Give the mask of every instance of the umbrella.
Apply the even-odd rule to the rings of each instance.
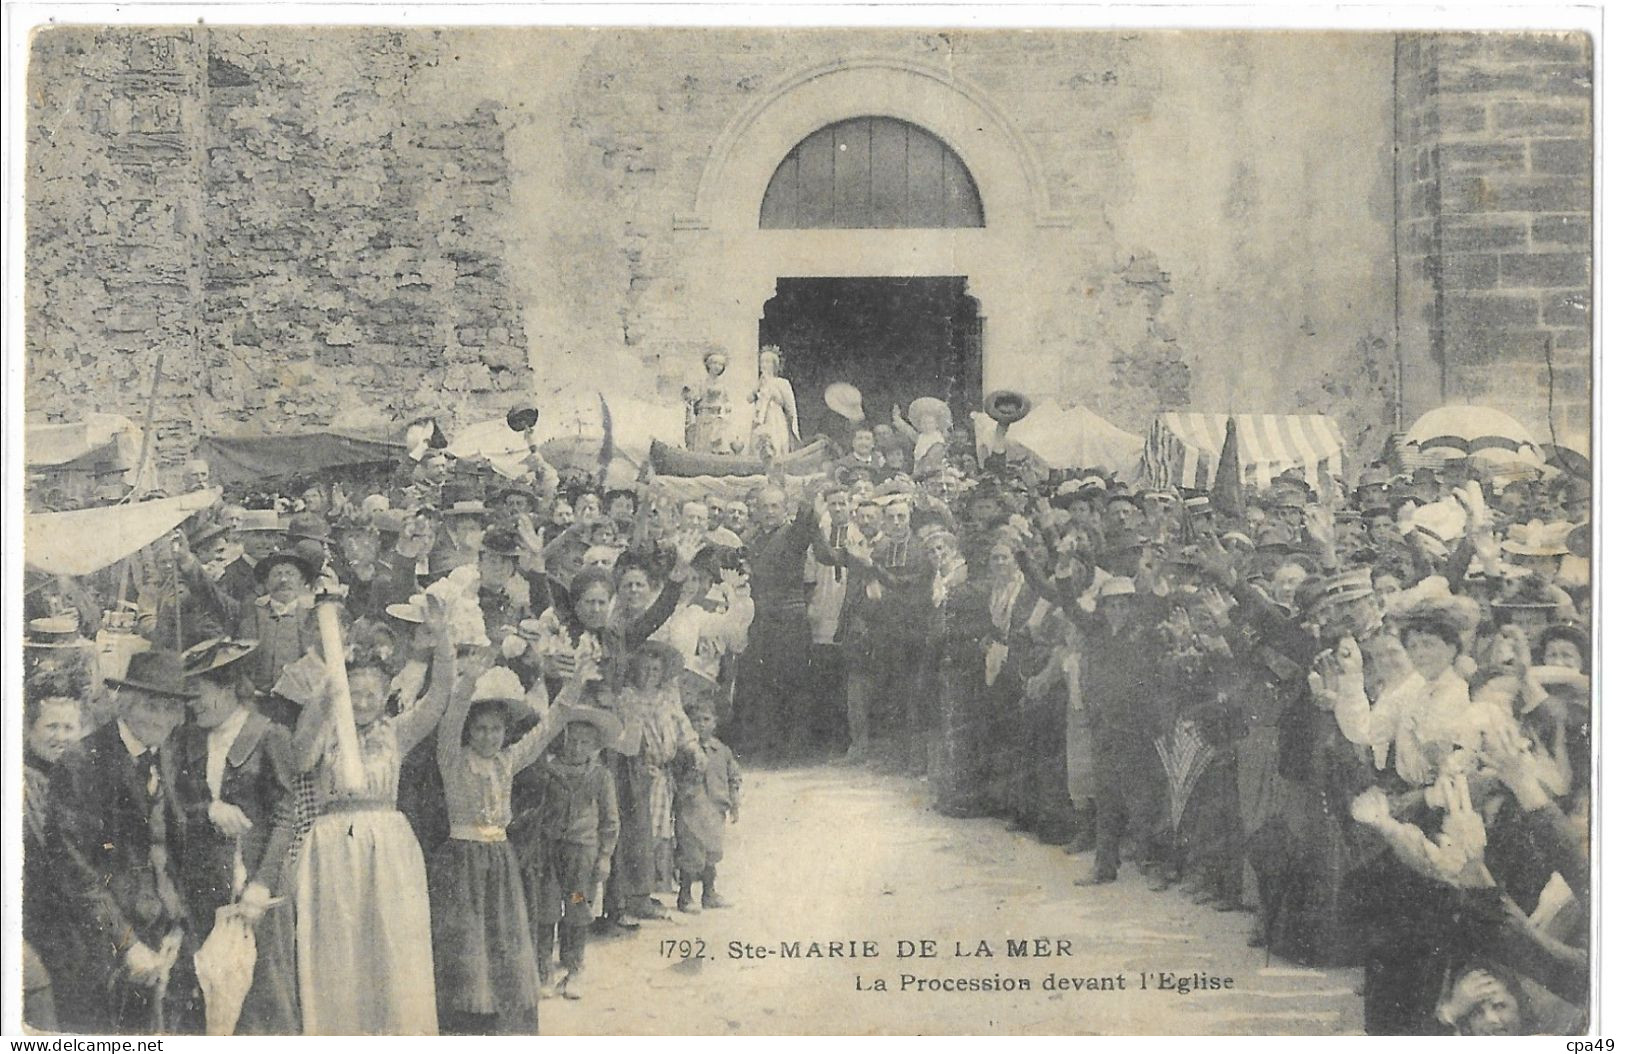
[[[1466,405],[1451,405],[1437,408],[1422,415],[1406,433],[1406,442],[1425,453],[1433,452],[1446,458],[1459,457],[1490,449],[1500,449],[1515,453],[1525,448],[1535,451],[1538,459],[1539,445],[1527,428],[1510,415],[1489,407]]]
[[[205,1001],[206,1034],[214,1036],[230,1035],[234,1033],[245,1000],[252,983],[257,951],[253,929],[236,905],[225,905],[216,910],[214,928],[194,956],[195,973]]]

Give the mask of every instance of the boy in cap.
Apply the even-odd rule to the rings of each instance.
[[[702,704],[693,710],[689,719],[700,741],[697,755],[678,757],[674,815],[679,893],[676,907],[691,914],[698,911],[693,902],[693,885],[697,880],[702,886],[701,907],[715,909],[729,906],[716,892],[716,867],[724,855],[724,820],[738,823],[742,777],[732,750],[716,736],[717,717],[713,709]]]
[[[620,816],[614,778],[599,757],[604,745],[619,739],[622,727],[612,711],[584,706],[565,706],[558,719],[565,727],[551,757],[538,766],[541,776],[540,803],[515,820],[512,835],[519,858],[544,998],[551,996],[554,973],[552,959],[556,943],[563,971],[562,995],[578,1000],[583,992],[584,951],[596,891],[606,880],[620,832]]]

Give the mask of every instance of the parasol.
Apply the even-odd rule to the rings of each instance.
[[[1539,445],[1527,428],[1510,415],[1489,407],[1469,405],[1453,405],[1436,408],[1422,415],[1406,433],[1406,443],[1417,448],[1420,452],[1448,459],[1457,458],[1490,449],[1497,449],[1516,453],[1528,447],[1539,461]]]
[[[245,1000],[252,983],[257,954],[257,948],[253,929],[236,904],[228,904],[216,909],[214,927],[194,956],[195,973],[205,1001],[206,1034],[213,1036],[233,1035]]]

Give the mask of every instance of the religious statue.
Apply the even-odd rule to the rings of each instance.
[[[729,362],[727,354],[720,350],[712,350],[705,355],[704,362],[706,377],[702,387],[683,386],[682,393],[685,404],[685,440],[687,448],[692,451],[724,454],[736,452],[739,443],[731,436],[732,410],[731,399],[721,380]]]
[[[759,382],[750,399],[754,403],[751,445],[753,451],[762,455],[782,456],[800,444],[799,425],[795,395],[789,381],[778,375],[783,363],[777,346],[762,347],[759,359]]]

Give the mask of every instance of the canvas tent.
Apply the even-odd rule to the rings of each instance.
[[[210,507],[220,500],[221,489],[209,489],[158,500],[95,507],[65,512],[33,514],[24,517],[24,558],[27,569],[53,574],[88,575],[109,566],[155,542],[199,510]]]
[[[1036,403],[1026,417],[1011,426],[1007,434],[1009,455],[1014,459],[1025,453],[1036,456],[1045,468],[1058,469],[1105,468],[1119,475],[1130,475],[1136,467],[1144,442],[1141,437],[1117,427],[1104,418],[1081,406],[1064,409],[1055,402],[1041,401]],[[972,416],[979,451],[987,451],[997,424],[985,413],[975,412]]]
[[[1244,486],[1266,487],[1272,479],[1295,466],[1301,468],[1309,481],[1325,483],[1329,477],[1341,477],[1344,459],[1343,440],[1335,420],[1323,415],[1297,415],[1165,412],[1154,418],[1143,447],[1142,472],[1150,486],[1206,490],[1212,487],[1224,442],[1227,422],[1233,415],[1237,425],[1241,481]]]
[[[199,444],[198,455],[210,462],[213,481],[221,483],[254,483],[262,480],[331,471],[335,469],[384,468],[398,461],[405,455],[405,445],[400,440],[375,434],[326,430],[301,433],[204,437]]]

